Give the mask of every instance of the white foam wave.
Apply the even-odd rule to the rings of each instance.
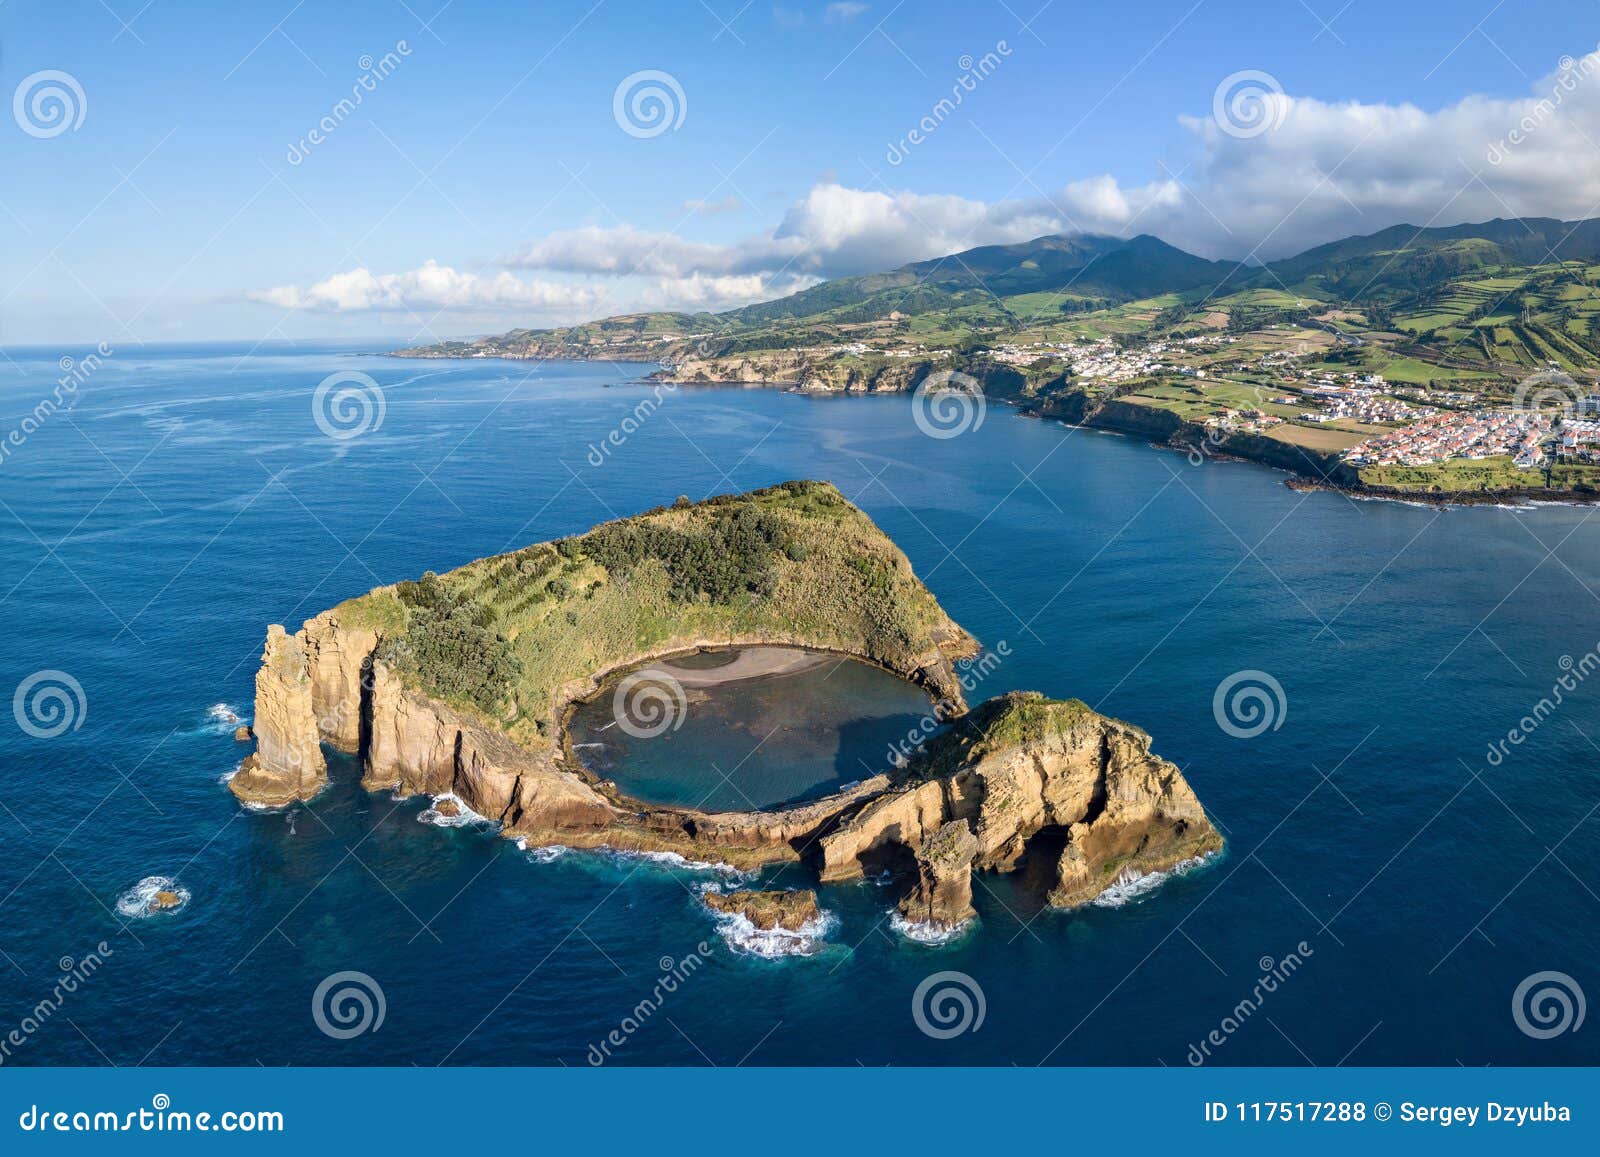
[[[736,952],[768,959],[777,959],[794,956],[812,956],[827,946],[825,937],[838,926],[838,917],[826,910],[820,910],[817,918],[806,922],[796,931],[782,928],[760,929],[741,913],[725,913],[708,909],[713,915],[718,933],[728,946]]]
[[[484,824],[493,825],[494,821],[474,811],[453,793],[444,793],[432,797],[433,805],[418,815],[419,822],[446,828],[462,827],[474,824]],[[454,803],[459,813],[451,816],[441,812],[438,805],[447,801]]]
[[[906,938],[916,943],[929,946],[941,946],[955,941],[966,935],[975,924],[976,920],[970,919],[952,927],[943,925],[909,920],[899,911],[891,913],[890,922],[892,928]]]
[[[525,837],[517,841],[518,848],[526,852],[538,863],[549,863],[572,852],[587,852],[620,865],[630,864],[642,861],[675,870],[716,873],[731,880],[753,879],[757,873],[744,871],[730,864],[719,862],[691,860],[675,852],[617,849],[605,844],[583,850],[562,845],[551,845],[530,849]]]
[[[1091,902],[1094,906],[1113,908],[1122,907],[1155,891],[1170,878],[1186,874],[1210,859],[1210,855],[1203,855],[1179,862],[1169,870],[1146,873],[1138,873],[1126,868],[1112,884]]]
[[[190,892],[170,878],[162,876],[150,876],[141,880],[119,898],[116,905],[117,911],[125,917],[141,918],[174,913],[186,906],[190,898]],[[177,896],[176,903],[166,907],[155,907],[155,899],[159,892],[170,892]]]
[[[219,702],[212,705],[207,709],[206,718],[208,728],[219,733],[232,730],[241,725],[244,721],[238,711],[230,704]]]

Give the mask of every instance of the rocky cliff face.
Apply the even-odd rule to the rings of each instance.
[[[1168,870],[1177,864],[1220,849],[1222,841],[1177,767],[1149,753],[1150,737],[1136,727],[1099,715],[1080,703],[1052,701],[1032,693],[1015,693],[983,704],[965,723],[933,744],[917,769],[923,782],[881,796],[847,817],[821,840],[822,879],[843,880],[894,862],[916,866],[917,883],[901,912],[938,924],[959,923],[971,902],[968,866],[1009,873],[1031,858],[1049,857],[1052,874],[1051,904],[1070,908],[1090,901],[1121,877]]]
[[[326,763],[320,747],[312,684],[305,657],[303,633],[289,637],[281,626],[270,625],[260,668],[257,673],[253,729],[258,749],[247,757],[229,784],[234,793],[248,802],[274,806],[311,798],[325,782]]]
[[[899,904],[899,911],[906,919],[942,931],[953,930],[977,915],[972,903],[972,864],[978,850],[978,844],[969,823],[964,820],[950,820],[925,839],[916,853],[917,879],[912,890]]]
[[[450,699],[420,689],[424,676],[403,664],[417,653],[405,631],[413,622],[395,588],[382,588],[312,618],[294,636],[270,626],[256,679],[256,745],[230,786],[247,803],[276,806],[309,799],[326,784],[327,768],[320,743],[364,758],[363,786],[411,795],[450,796],[528,843],[672,852],[749,868],[782,861],[810,862],[824,882],[890,869],[910,881],[900,909],[909,920],[950,928],[972,918],[972,871],[1010,872],[1026,864],[1048,878],[1050,902],[1068,907],[1090,901],[1119,878],[1163,870],[1220,847],[1220,839],[1178,769],[1149,753],[1150,736],[1077,703],[1015,693],[987,703],[891,776],[880,775],[827,798],[769,811],[713,813],[648,804],[595,780],[566,749],[567,707],[598,690],[604,672],[664,656],[688,644],[771,645],[809,642],[887,666],[949,705],[943,717],[964,713],[963,687],[950,661],[976,645],[914,577],[908,560],[829,486],[808,482],[754,492],[772,511],[812,510],[832,538],[818,533],[809,549],[785,554],[790,567],[830,550],[866,566],[876,584],[842,612],[822,614],[811,603],[858,572],[837,557],[811,575],[793,570],[771,588],[790,600],[772,605],[742,604],[713,637],[702,621],[673,622],[647,643],[626,632],[531,686],[502,718],[476,699]],[[471,590],[502,590],[523,572],[563,557],[581,570],[584,538],[564,554],[553,546],[470,565]],[[644,517],[682,522],[715,517],[726,504],[661,510]],[[593,647],[595,637],[559,626],[553,635],[519,635]],[[434,575],[428,613],[452,606]],[[431,662],[468,661],[480,653],[434,650]],[[510,623],[516,604],[504,601],[492,621]],[[549,706],[531,720],[524,708],[536,699]],[[555,644],[527,658],[568,653]],[[576,587],[569,591],[574,606],[590,602]],[[563,615],[553,621],[576,626],[584,620]]]

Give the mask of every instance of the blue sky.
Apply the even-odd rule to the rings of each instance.
[[[726,307],[835,276],[991,241],[1072,228],[1155,233],[1210,256],[1269,258],[1345,233],[1522,213],[1600,214],[1600,101],[1583,66],[1600,35],[1594,3],[1377,3],[1373,0],[1084,4],[1030,0],[955,3],[567,2],[517,6],[461,0],[239,3],[227,7],[170,0],[9,0],[0,7],[0,96],[8,97],[0,131],[0,344],[367,336],[419,341],[653,306]],[[618,83],[645,69],[669,74],[682,123],[650,137],[628,133],[613,114]],[[1219,132],[1214,99],[1225,77],[1265,75],[1269,132]],[[82,122],[64,131],[27,107],[27,79],[47,70],[68,74],[82,94]],[[1578,80],[1499,163],[1490,152],[1569,73]],[[393,64],[350,111],[333,110],[386,53]],[[935,125],[894,164],[886,155],[927,117]],[[328,116],[336,126],[293,162],[289,152]],[[969,75],[959,108],[935,109]]]

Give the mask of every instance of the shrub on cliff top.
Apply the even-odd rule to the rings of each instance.
[[[727,603],[744,591],[771,593],[770,565],[777,551],[789,549],[789,536],[782,518],[749,502],[718,510],[713,518],[684,529],[653,521],[609,523],[595,530],[581,540],[586,553],[615,577],[624,577],[647,558],[658,561],[670,577],[670,597],[684,603],[703,595],[715,603]]]
[[[453,591],[429,571],[420,581],[397,583],[396,593],[409,609],[408,625],[403,637],[387,637],[379,651],[380,660],[416,675],[426,690],[450,698],[466,699],[486,711],[493,711],[507,696],[514,680],[522,674],[522,664],[513,653],[510,642],[492,629],[496,614],[490,606]]]

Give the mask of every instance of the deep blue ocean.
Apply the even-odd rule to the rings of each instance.
[[[1600,527],[1593,508],[1439,509],[1290,491],[1279,474],[1248,464],[1204,461],[990,407],[980,427],[944,440],[921,432],[908,397],[825,399],[754,388],[679,388],[607,457],[589,453],[648,395],[637,366],[401,361],[341,347],[205,347],[115,351],[86,377],[73,407],[22,425],[80,350],[12,350],[0,367],[0,472],[0,693],[0,923],[0,1034],[7,1064],[584,1064],[613,1032],[608,1064],[1188,1064],[1211,1033],[1210,1064],[1568,1064],[1600,1062],[1600,1025],[1530,1036],[1512,1001],[1525,979],[1549,971],[1600,997],[1600,673],[1582,682],[1600,638]],[[428,802],[362,792],[353,760],[335,757],[326,793],[289,813],[244,811],[221,782],[245,751],[209,710],[224,703],[247,718],[265,624],[300,622],[351,594],[672,501],[798,478],[829,478],[897,540],[947,610],[986,645],[1009,651],[971,698],[1022,687],[1077,698],[1143,727],[1182,770],[1228,839],[1222,857],[1122,906],[1046,912],[1021,879],[985,877],[977,929],[938,948],[909,942],[890,926],[887,889],[869,882],[821,890],[835,923],[818,955],[769,961],[733,953],[697,899],[706,871],[590,852],[538,858],[480,828],[418,823]],[[383,387],[382,425],[348,441],[329,438],[313,419],[313,390],[337,371],[366,372]],[[345,1040],[321,1030],[312,1009],[317,986],[341,971],[367,974],[383,992],[383,1022]],[[983,1020],[952,1037],[926,1034],[912,1010],[919,984],[952,971],[982,994]],[[1266,730],[1219,723],[1213,696],[1237,672],[1267,674],[1283,689]],[[148,876],[172,877],[191,897],[176,914],[125,918],[118,899]],[[43,672],[66,690],[65,716],[28,716]],[[1565,673],[1574,686],[1554,710],[1520,724]],[[57,1000],[54,986],[92,953],[99,969]],[[1293,954],[1297,969],[1263,993],[1259,979]],[[792,866],[766,878],[808,887]],[[660,996],[661,976],[696,966]],[[1488,757],[1514,726],[1525,737]]]

